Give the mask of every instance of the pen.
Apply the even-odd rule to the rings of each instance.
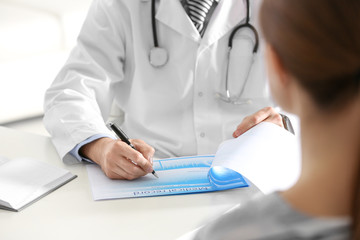
[[[136,149],[132,143],[130,142],[128,137],[127,136],[115,123],[109,122],[107,125],[110,129],[114,131],[117,136],[124,142],[129,145],[129,146],[135,150],[137,150]],[[157,178],[159,178],[154,169],[152,172],[152,174]]]

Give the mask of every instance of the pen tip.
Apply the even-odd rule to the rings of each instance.
[[[160,178],[159,177],[155,171],[153,169],[152,173],[156,178]]]

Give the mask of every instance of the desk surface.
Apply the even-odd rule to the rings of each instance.
[[[240,204],[256,194],[263,194],[253,185],[248,188],[236,189],[224,191],[207,193],[131,199],[121,199],[102,201],[93,201],[86,169],[83,164],[69,165],[63,164],[48,137],[37,135],[0,127],[0,155],[11,159],[21,157],[31,157],[69,170],[79,177],[19,212],[0,210],[0,239],[4,240],[17,239],[60,239],[64,240],[79,239],[107,239],[147,239],[166,240],[175,239],[201,225],[214,216],[219,214],[236,204]]]

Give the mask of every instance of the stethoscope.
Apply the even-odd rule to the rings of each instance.
[[[228,41],[227,62],[226,72],[225,87],[225,95],[218,92],[214,96],[228,103],[239,104],[250,103],[250,100],[240,98],[242,95],[248,80],[251,69],[257,52],[259,47],[259,38],[258,33],[255,27],[250,24],[250,4],[249,0],[246,0],[246,18],[245,23],[238,25],[231,33]],[[229,67],[231,51],[233,46],[233,39],[235,35],[239,30],[242,30],[246,28],[250,29],[254,36],[255,40],[252,52],[252,61],[250,66],[247,71],[245,80],[242,86],[240,93],[236,96],[232,96],[229,87]],[[151,17],[152,29],[154,45],[149,54],[149,62],[153,67],[158,68],[165,66],[168,61],[168,53],[166,49],[159,46],[157,32],[155,16],[155,0],[151,0]]]

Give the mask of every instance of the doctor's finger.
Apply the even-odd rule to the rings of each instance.
[[[242,122],[238,125],[236,130],[234,131],[233,136],[234,137],[236,138],[250,129],[261,122],[265,121],[267,119],[273,115],[277,115],[281,116],[271,107],[266,107],[256,112],[255,113],[244,118]]]
[[[283,128],[284,128],[284,126],[282,118],[280,114],[279,113],[273,114],[268,117],[263,121],[270,122],[279,126]]]
[[[154,148],[147,144],[147,143],[140,139],[132,139],[131,142],[139,152],[141,152],[144,157],[151,162],[151,158],[152,159],[155,152]]]
[[[150,174],[153,170],[152,165],[149,160],[146,159],[141,152],[138,151],[133,149],[129,146],[126,147],[128,147],[127,150],[122,153],[124,157],[130,160],[135,163],[146,172]]]
[[[117,163],[116,163],[118,167],[115,169],[114,170],[115,172],[119,172],[124,179],[131,180],[141,177],[147,174],[149,174],[140,167],[132,162],[131,160],[127,159],[122,159],[121,161],[117,161]]]
[[[108,170],[104,171],[107,176],[112,179],[121,179],[132,180],[140,177],[145,175],[147,173],[143,171],[143,170],[132,163],[128,160],[126,159],[120,162],[122,162],[120,165],[119,162],[115,164],[117,166],[110,169],[106,169]],[[128,167],[126,163],[128,163],[130,164]],[[133,168],[137,170],[130,169]]]

